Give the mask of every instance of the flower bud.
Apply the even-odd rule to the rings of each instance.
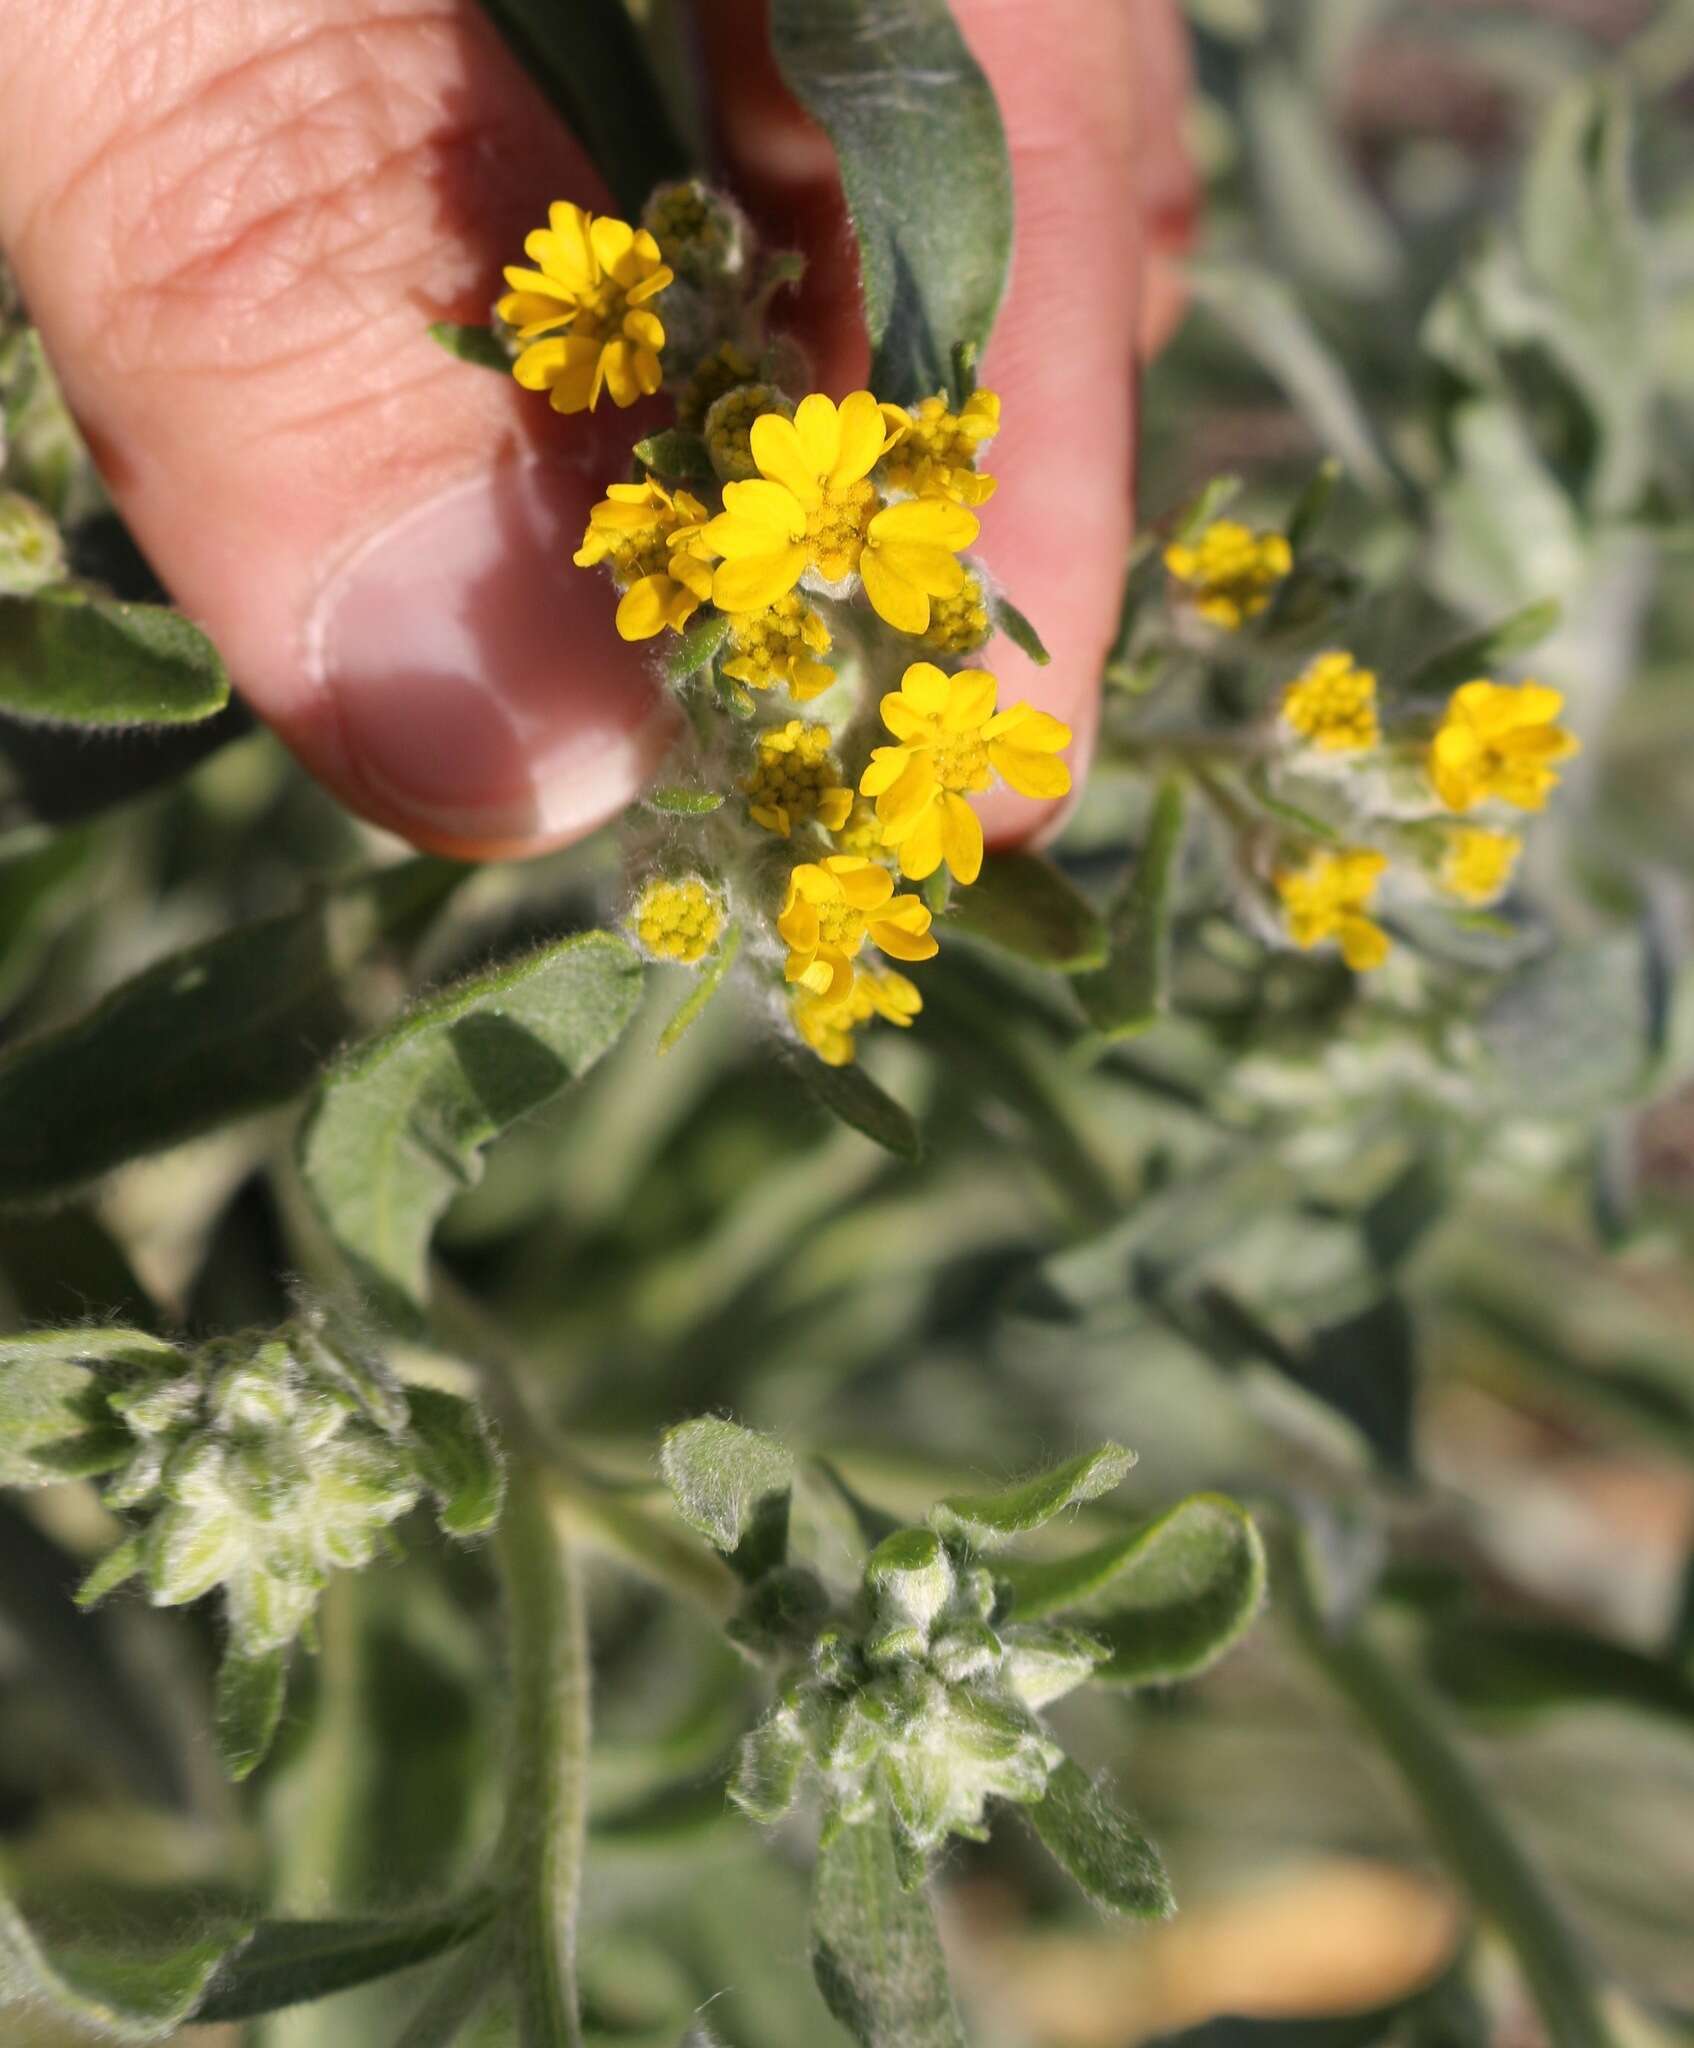
[[[63,580],[66,572],[63,544],[58,528],[46,511],[31,499],[15,491],[0,491],[0,597],[25,597]]]

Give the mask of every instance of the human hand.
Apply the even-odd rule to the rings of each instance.
[[[0,93],[0,235],[118,507],[178,603],[212,635],[248,701],[347,804],[423,846],[475,858],[521,854],[580,837],[634,796],[667,744],[667,714],[641,654],[616,638],[600,582],[567,559],[630,431],[613,413],[562,421],[509,383],[465,371],[427,337],[432,319],[484,319],[501,271],[553,198],[606,206],[601,180],[471,0],[249,0],[230,6],[13,0]],[[993,467],[1002,484],[982,553],[1035,614],[1055,659],[1041,672],[1007,650],[1015,691],[1070,723],[1084,767],[1130,529],[1136,357],[1172,320],[1176,292],[1161,261],[1180,245],[1193,198],[1177,130],[1184,76],[1180,28],[1169,0],[956,0],[956,12],[999,97],[1013,154],[1019,232],[1009,296],[981,374],[1006,401]],[[862,383],[865,350],[829,144],[786,98],[763,43],[763,0],[701,0],[701,20],[732,173],[756,215],[813,259],[796,322],[828,391]],[[990,841],[1026,836],[1048,808],[1003,790],[981,804]]]

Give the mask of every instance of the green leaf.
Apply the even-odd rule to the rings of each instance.
[[[513,357],[494,330],[488,326],[439,321],[428,326],[429,336],[450,354],[464,362],[497,371],[505,376],[511,373]]]
[[[1407,677],[1400,689],[1406,697],[1442,697],[1469,680],[1492,678],[1505,660],[1539,644],[1558,628],[1563,610],[1559,601],[1550,599],[1521,609],[1497,624],[1458,641],[1430,657]]]
[[[144,1540],[138,1535],[132,1535],[116,1545],[102,1557],[90,1571],[76,1591],[76,1604],[83,1609],[91,1608],[142,1571],[145,1560]]]
[[[413,1384],[404,1390],[419,1477],[436,1501],[439,1524],[447,1535],[464,1540],[487,1532],[498,1520],[504,1496],[503,1465],[477,1404],[437,1388]]]
[[[687,174],[690,166],[628,11],[620,0],[481,0],[485,9],[543,93],[553,102],[610,187],[624,215],[635,222],[653,185]]]
[[[54,1330],[0,1338],[0,1486],[27,1487],[110,1471],[129,1457],[134,1441],[107,1407],[106,1396],[122,1377],[102,1378],[99,1368],[181,1371],[187,1362],[175,1348],[138,1330],[97,1326],[78,1330]]]
[[[1179,544],[1193,541],[1234,503],[1245,487],[1240,475],[1225,473],[1208,479],[1195,496],[1178,510],[1172,521],[1171,539]]]
[[[1107,1494],[1119,1484],[1135,1463],[1135,1453],[1112,1442],[1054,1467],[1017,1486],[990,1494],[945,1496],[931,1511],[930,1520],[943,1534],[962,1537],[980,1549],[991,1549],[1036,1529],[1072,1507]]]
[[[669,786],[648,792],[643,801],[652,809],[667,814],[685,816],[699,816],[710,815],[722,807],[725,799],[720,792]]]
[[[1481,1083],[1492,1106],[1502,1113],[1579,1119],[1631,1099],[1651,1076],[1658,1025],[1657,983],[1662,963],[1649,928],[1614,931],[1594,940],[1565,943],[1507,977],[1474,1023],[1482,1056]]]
[[[269,1751],[281,1716],[292,1644],[254,1656],[241,1653],[232,1645],[226,1648],[218,1673],[215,1725],[218,1754],[227,1775],[236,1782],[247,1778]]]
[[[301,1090],[326,1057],[361,1021],[352,972],[384,939],[408,936],[467,872],[443,861],[415,860],[327,891],[300,910],[237,930],[166,959],[120,987],[79,1021],[22,1043],[0,1059],[0,1204],[54,1201],[131,1158],[167,1149],[206,1130],[287,1100]]]
[[[785,1063],[808,1093],[836,1117],[907,1163],[916,1163],[923,1155],[923,1140],[913,1117],[856,1064],[833,1067],[808,1054],[792,1053]]]
[[[708,665],[730,634],[734,622],[729,614],[712,613],[685,632],[677,648],[665,658],[664,672],[668,681],[675,685]]]
[[[992,602],[996,627],[1035,664],[1044,667],[1050,664],[1051,656],[1033,624],[1020,609],[1003,596],[996,596]]]
[[[1023,1810],[1042,1843],[1094,1904],[1112,1912],[1150,1919],[1166,1918],[1175,1910],[1175,1902],[1160,1855],[1130,1815],[1117,1805],[1103,1785],[1094,1782],[1068,1758],[1050,1774],[1043,1799]]]
[[[0,717],[0,832],[36,824],[65,825],[134,801],[185,776],[204,759],[252,730],[253,722],[244,705],[232,698],[221,713],[192,725],[172,727],[80,728],[26,725]]]
[[[225,1960],[193,2014],[199,2024],[230,2023],[325,1997],[420,1964],[463,1943],[491,1920],[498,1901],[492,1892],[439,1911],[392,1919],[261,1921],[246,1944]]]
[[[1341,464],[1333,457],[1321,464],[1295,502],[1284,530],[1291,552],[1297,557],[1303,552],[1324,520],[1342,474]]]
[[[1258,1613],[1265,1590],[1265,1558],[1259,1532],[1245,1511],[1226,1497],[1202,1494],[1188,1498],[1145,1527],[1068,1558],[1050,1561],[1006,1561],[996,1568],[1011,1590],[1011,1618],[1019,1622],[1062,1612],[1085,1622],[1089,1633],[1110,1644],[1112,1656],[1095,1670],[1097,1678],[1131,1684],[1164,1683],[1193,1676],[1210,1666],[1238,1641]]]
[[[0,599],[0,711],[26,722],[101,729],[190,724],[214,715],[229,701],[229,679],[220,658],[200,630],[168,607],[127,603],[70,585],[30,597]]]
[[[397,1321],[415,1326],[422,1316],[429,1237],[452,1195],[480,1179],[482,1147],[585,1070],[620,1036],[639,1002],[643,971],[631,947],[608,933],[592,932],[565,940],[432,996],[328,1071],[317,1092],[299,1141],[301,1166],[313,1202],[364,1289]]]
[[[635,461],[658,476],[682,482],[697,481],[715,482],[715,475],[705,439],[700,434],[674,428],[664,430],[636,442],[632,451]]]
[[[1674,1664],[1575,1629],[1470,1615],[1438,1616],[1430,1623],[1425,1648],[1426,1667],[1435,1684],[1457,1705],[1479,1716],[1516,1720],[1582,1707],[1630,1710],[1694,1727],[1694,1678]]]
[[[1113,1040],[1136,1035],[1156,1022],[1166,1006],[1167,994],[1171,892],[1183,830],[1185,801],[1183,786],[1175,777],[1166,779],[1157,792],[1141,856],[1107,919],[1109,950],[1105,967],[1075,983],[1077,994],[1094,1028]]]
[[[866,323],[873,351],[871,384],[880,398],[906,404],[947,389],[951,351],[961,342],[983,353],[1003,294],[1012,241],[1012,183],[1002,123],[992,91],[942,0],[772,0],[771,39],[784,80],[834,143],[858,246]]]
[[[670,1052],[696,1021],[718,991],[740,952],[742,929],[738,923],[732,923],[725,931],[711,956],[699,965],[690,990],[660,1034],[656,1048],[660,1054]]]
[[[788,1509],[794,1471],[792,1456],[780,1441],[717,1417],[700,1417],[673,1427],[662,1438],[659,1466],[683,1519],[740,1569],[760,1570],[780,1561],[785,1549]]]
[[[954,891],[947,916],[948,927],[1044,967],[1068,973],[1084,972],[1105,958],[1106,932],[1099,915],[1062,872],[1048,860],[1034,853],[1009,852],[987,855],[976,884]]]
[[[863,2048],[966,2048],[926,1890],[903,1890],[899,1879],[888,1817],[881,1812],[859,1826],[841,1826],[820,1850],[815,1877],[812,1936],[813,1970],[827,2007]]]

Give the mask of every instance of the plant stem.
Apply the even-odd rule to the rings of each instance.
[[[1487,1791],[1413,1684],[1384,1658],[1361,1621],[1336,1634],[1321,1614],[1302,1570],[1295,1569],[1292,1606],[1298,1634],[1314,1662],[1370,1728],[1413,1795],[1437,1849],[1480,1912],[1494,1923],[1515,1956],[1553,2048],[1618,2048],[1602,2015],[1598,1985],[1573,1931],[1565,1923],[1536,1870],[1502,1820]]]
[[[507,1604],[514,1719],[507,1810],[495,1864],[500,1875],[511,1884],[517,1914],[513,1965],[521,2048],[582,2048],[576,1977],[576,1935],[586,1831],[590,1672],[579,1568],[551,1513],[546,1476],[532,1461],[514,1458],[497,1545]]]

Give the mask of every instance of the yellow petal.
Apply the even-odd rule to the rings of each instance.
[[[868,797],[876,797],[892,787],[906,771],[911,758],[903,747],[880,747],[873,750],[871,758],[861,777],[860,793]]]
[[[890,431],[881,409],[869,391],[855,391],[844,399],[838,413],[838,450],[828,472],[830,484],[839,489],[863,479],[881,458],[890,440]]]
[[[909,664],[903,674],[898,698],[885,695],[882,706],[885,720],[891,708],[903,698],[908,705],[928,719],[943,718],[951,699],[952,681],[938,666],[925,660]]]
[[[616,630],[623,639],[633,641],[648,639],[658,634],[666,624],[666,593],[663,587],[670,579],[647,575],[629,587],[620,600],[615,617]]]
[[[724,561],[714,574],[711,597],[720,610],[735,613],[763,610],[791,591],[806,568],[807,556],[804,548],[790,544],[777,552]]]
[[[768,552],[801,538],[805,530],[805,512],[791,491],[779,483],[760,480],[727,483],[723,492],[725,511],[707,524],[702,538],[718,553],[733,556]]]
[[[841,447],[842,423],[834,403],[826,395],[814,393],[805,397],[797,408],[793,424],[807,470],[815,485],[819,485],[833,470]]]
[[[890,576],[933,597],[955,596],[963,586],[964,572],[957,558],[942,548],[924,543],[899,541],[875,543],[866,547],[861,563],[861,575],[866,563],[876,558],[881,569]]]
[[[914,584],[903,580],[883,559],[877,550],[866,548],[860,560],[860,572],[866,594],[878,615],[897,630],[913,635],[921,635],[929,625],[930,609],[928,596]]]
[[[944,792],[939,804],[943,854],[954,880],[961,885],[970,885],[978,879],[983,861],[983,831],[977,815],[964,798],[952,792]]]
[[[928,930],[912,931],[903,924],[888,920],[877,920],[870,928],[871,941],[883,952],[894,958],[909,962],[919,962],[935,957],[939,950],[938,943]]]
[[[997,679],[992,673],[978,669],[964,669],[951,678],[951,689],[942,717],[942,730],[951,735],[958,735],[984,728],[993,714],[997,690]]]
[[[786,490],[802,506],[809,509],[820,504],[822,493],[818,473],[812,466],[794,422],[776,413],[765,413],[754,420],[749,439],[753,460],[764,476]]]
[[[1068,794],[1072,781],[1069,766],[1046,751],[1025,751],[1007,742],[990,743],[989,756],[991,764],[1009,786],[1020,794],[1033,798],[1052,799]]]
[[[943,855],[941,811],[938,805],[930,803],[923,808],[898,846],[900,872],[909,879],[923,880],[940,866]],[[885,838],[892,844],[892,834],[885,830]]]
[[[602,216],[592,220],[589,226],[589,238],[595,258],[602,269],[616,277],[621,263],[631,251],[635,238],[635,232],[629,223],[612,217]]]
[[[874,541],[915,542],[952,551],[972,545],[980,533],[980,521],[969,511],[945,499],[919,498],[884,507],[870,522],[869,537]]]

